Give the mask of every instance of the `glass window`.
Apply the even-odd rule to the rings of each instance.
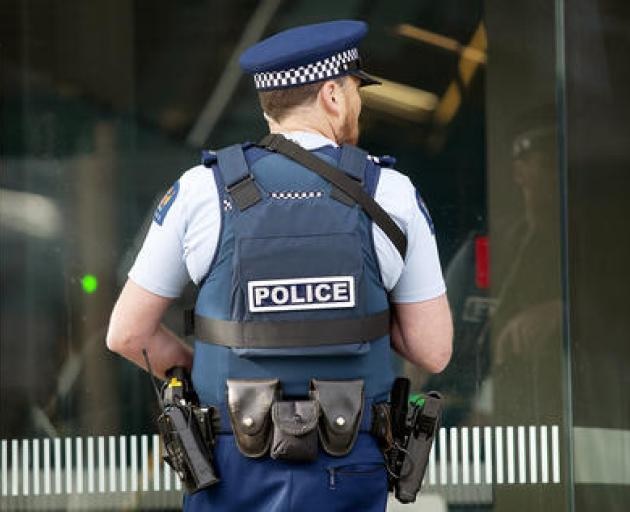
[[[448,368],[439,376],[405,365],[414,393],[435,389],[446,395],[446,408],[419,502],[404,510],[568,510],[573,499],[570,460],[573,435],[583,458],[591,430],[572,431],[572,407],[578,428],[594,426],[584,400],[568,401],[573,382],[580,397],[589,397],[628,337],[618,270],[605,275],[605,291],[617,300],[596,318],[588,315],[590,302],[574,288],[568,296],[568,279],[596,295],[599,282],[585,279],[589,269],[627,261],[617,234],[623,231],[623,138],[608,137],[608,119],[620,134],[623,117],[604,98],[610,95],[621,110],[627,80],[621,60],[627,18],[606,2],[581,0],[582,10],[564,14],[561,2],[399,1],[320,2],[267,0],[66,2],[14,0],[1,5],[2,59],[0,230],[2,299],[0,310],[0,509],[179,509],[182,485],[161,459],[154,418],[158,409],[149,376],[107,350],[104,339],[111,309],[144,238],[159,198],[183,171],[199,163],[200,149],[261,138],[266,128],[250,78],[242,76],[236,59],[243,48],[267,35],[291,26],[339,18],[363,18],[371,27],[362,49],[365,68],[385,82],[380,88],[364,88],[361,145],[375,155],[392,155],[420,192],[434,223],[455,326],[454,356]],[[183,334],[183,310],[194,302],[196,292],[192,284],[166,315],[166,324]],[[606,330],[610,318],[616,336],[582,383],[574,377],[591,363],[599,346],[593,333]],[[569,365],[568,297],[582,342]],[[607,211],[587,209],[594,194],[613,194]],[[621,383],[628,367],[618,360],[607,387]],[[570,163],[582,161],[582,147],[594,162],[572,174]],[[610,187],[601,191],[593,168],[604,169]],[[595,45],[584,46],[579,28],[586,22]],[[615,421],[595,426],[627,429],[623,411]],[[584,504],[595,498],[595,490],[578,487]],[[596,88],[592,75],[608,77],[608,88]],[[567,209],[567,192],[586,208]],[[601,106],[600,116],[579,109],[586,104]],[[620,247],[620,252],[590,251],[591,246]],[[614,216],[614,230],[595,229]],[[567,254],[567,235],[578,251]],[[598,238],[582,237],[584,225]]]

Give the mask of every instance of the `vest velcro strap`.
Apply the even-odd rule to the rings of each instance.
[[[253,176],[250,175],[239,182],[227,188],[227,191],[235,202],[240,211],[242,211],[258,203],[262,198],[260,191],[256,184]]]
[[[389,309],[378,313],[358,318],[272,322],[274,321],[258,321],[242,322],[221,320],[195,315],[195,338],[204,342],[234,348],[280,348],[314,346],[335,345],[372,341],[389,334],[390,325]]]
[[[226,189],[241,212],[246,209],[261,201],[262,196],[250,171],[245,158],[242,145],[234,145],[220,150],[216,154],[220,173],[221,172]]]

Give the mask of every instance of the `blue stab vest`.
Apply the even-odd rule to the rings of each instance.
[[[201,282],[195,309],[196,317],[237,322],[269,322],[273,324],[352,319],[358,320],[387,310],[389,305],[373,243],[371,219],[355,204],[349,204],[331,196],[333,189],[330,183],[309,170],[283,156],[248,144],[236,148],[244,157],[240,165],[254,180],[261,197],[255,204],[241,210],[225,186],[240,169],[224,169],[235,166],[233,159],[223,162],[213,153],[204,153],[204,165],[212,169],[217,185],[222,213],[221,231],[217,248],[207,276]],[[386,400],[393,381],[393,372],[389,335],[382,335],[350,343],[328,344],[324,346],[301,346],[299,340],[279,348],[230,347],[215,343],[213,339],[196,339],[192,379],[202,404],[225,404],[226,378],[279,378],[285,398],[307,396],[310,379],[314,378],[326,380],[364,379],[366,399]],[[319,157],[336,166],[344,163],[343,171],[362,182],[365,190],[373,197],[380,174],[380,167],[366,157],[350,159],[342,157],[345,149],[328,146],[313,152]]]

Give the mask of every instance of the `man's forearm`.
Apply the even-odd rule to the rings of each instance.
[[[165,371],[175,366],[180,366],[191,369],[193,358],[193,349],[165,326],[161,324],[153,335],[142,338],[132,338],[119,346],[111,349],[113,350],[137,365],[147,370],[145,360],[141,349],[146,349],[153,372],[158,377],[163,379]]]
[[[123,288],[112,313],[107,336],[107,345],[109,349],[121,355],[143,368],[147,369],[142,350],[146,349],[153,370],[157,377],[164,378],[165,371],[174,366],[192,367],[193,350],[174,333],[164,326],[160,321],[173,299],[159,296],[144,289],[129,279]]]

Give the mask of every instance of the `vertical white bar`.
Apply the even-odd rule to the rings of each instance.
[[[496,466],[496,484],[504,484],[503,459],[503,436],[502,427],[495,427],[495,444]]]
[[[94,475],[95,466],[94,445],[94,439],[91,435],[87,439],[87,469],[88,489],[88,493],[94,493],[95,488]]]
[[[182,484],[181,480],[177,474],[175,476],[175,489],[179,491],[182,490]]]
[[[17,496],[19,491],[18,490],[18,482],[19,474],[18,476],[19,467],[19,463],[18,456],[19,458],[18,440],[14,438],[11,442],[11,450],[12,458],[11,456],[12,476],[12,486],[11,484],[12,493],[11,491],[12,496]]]
[[[549,483],[548,453],[548,433],[547,426],[541,426],[540,429],[541,466],[541,483]]]
[[[75,440],[76,467],[76,493],[81,494],[84,492],[83,485],[84,468],[83,461],[83,445],[81,437],[76,437]]]
[[[33,458],[32,462],[33,490],[34,495],[40,495],[40,450],[39,439],[32,439],[32,450]]]
[[[65,454],[65,465],[66,487],[66,494],[72,494],[73,473],[72,472],[73,469],[72,464],[72,438],[65,438],[64,448]]]
[[[480,449],[480,427],[473,427],[472,432],[473,439],[472,443],[473,457],[473,478],[474,484],[481,484]]]
[[[149,478],[148,457],[148,437],[145,433],[141,437],[141,454],[142,476],[142,491],[149,491]]]
[[[434,442],[430,450],[429,461],[429,485],[435,485],[437,480],[436,469],[436,447]]]
[[[27,439],[23,439],[22,442],[22,494],[27,497],[29,494],[29,443]]]
[[[493,478],[492,437],[492,428],[487,425],[484,429],[484,452],[485,474],[485,484],[493,484]]]
[[[138,489],[138,458],[137,439],[137,435],[132,435],[130,438],[131,455],[130,453],[131,461],[131,491],[135,493]]]
[[[559,428],[557,425],[553,425],[551,429],[552,433],[552,459],[553,483],[560,483],[560,465],[559,442]]]
[[[50,438],[45,438],[43,442],[43,447],[44,451],[43,455],[44,459],[44,494],[47,495],[51,494],[51,482],[50,459]]]
[[[127,460],[126,437],[122,435],[119,438],[119,450],[120,472],[120,492],[127,492]]]
[[[109,451],[108,455],[109,471],[109,492],[116,492],[116,438],[113,436],[109,436],[108,441],[108,445]]]
[[[451,484],[456,485],[458,484],[458,475],[459,471],[458,458],[458,433],[457,428],[453,427],[450,430],[450,442],[451,476]]]
[[[53,443],[54,455],[54,472],[55,494],[61,494],[62,485],[61,482],[62,479],[61,474],[61,438],[55,438]]]
[[[440,454],[440,483],[445,486],[448,482],[447,471],[447,436],[445,428],[439,428]]]
[[[526,449],[525,430],[525,426],[518,426],[517,430],[518,448],[519,477],[519,483],[522,484],[526,483]]]
[[[1,483],[1,496],[7,496],[8,492],[8,463],[7,440],[2,440],[0,444],[0,473]]]
[[[514,449],[514,434],[512,425],[511,426],[506,427],[506,446],[507,468],[507,483],[512,485],[515,481],[515,472]]]
[[[462,484],[467,486],[470,482],[469,455],[470,457],[469,448],[469,431],[468,427],[462,427],[461,432],[462,440]]]
[[[166,463],[163,463],[163,470],[164,486],[164,490],[166,491],[170,491],[171,489],[172,478],[170,465]]]
[[[538,467],[537,448],[536,426],[529,426],[529,445],[530,467],[530,483],[534,484],[538,483],[538,473],[537,471]]]
[[[152,435],[152,450],[153,478],[153,491],[159,491],[160,489],[160,441],[158,435]]]
[[[98,476],[98,490],[101,494],[105,492],[105,440],[104,436],[98,436],[98,469],[99,467]]]

